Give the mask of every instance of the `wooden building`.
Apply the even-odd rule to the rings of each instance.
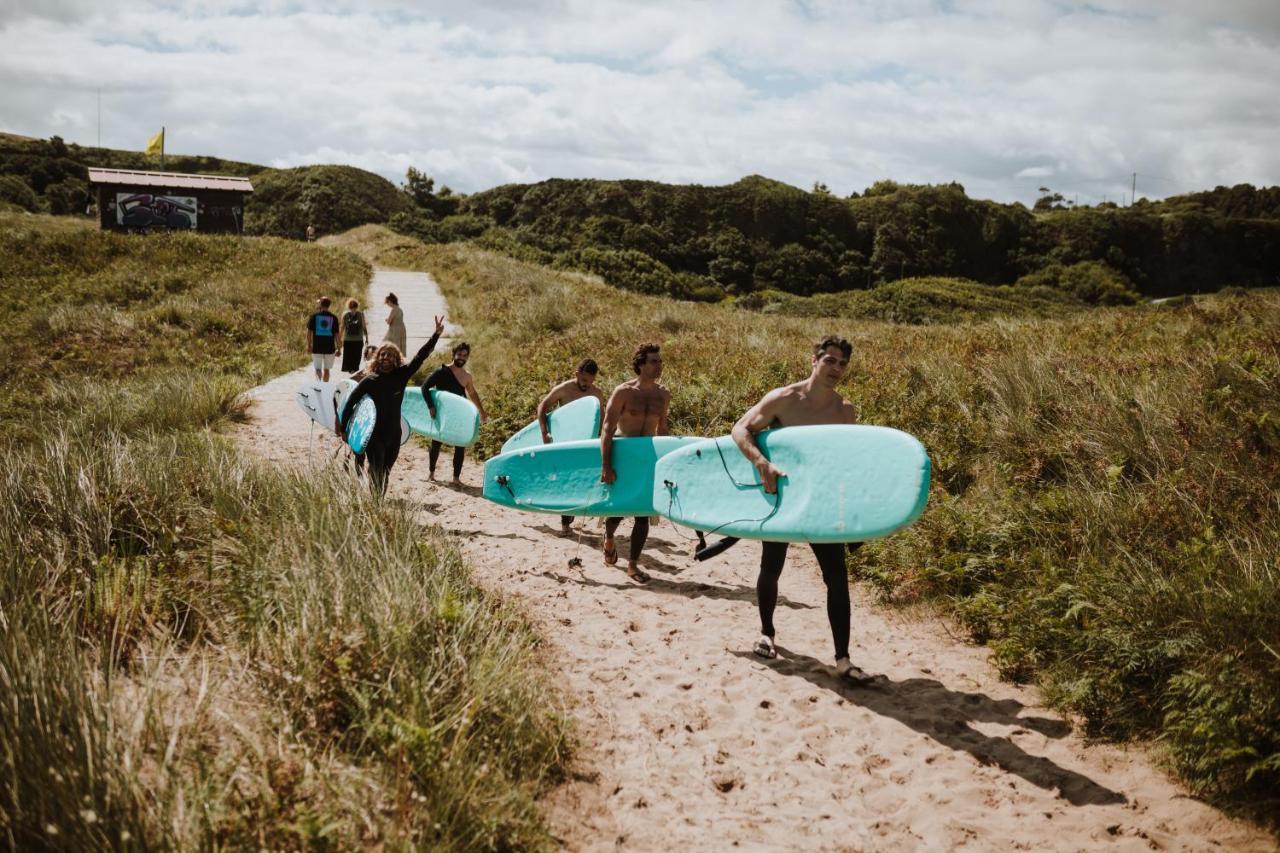
[[[245,196],[254,191],[248,178],[96,168],[88,168],[89,181],[96,200],[100,228],[143,232],[168,229],[191,230],[202,232],[239,234],[243,232]]]

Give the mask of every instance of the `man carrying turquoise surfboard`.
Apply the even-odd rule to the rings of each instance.
[[[474,382],[474,376],[465,368],[471,353],[471,346],[465,342],[459,342],[452,347],[452,362],[443,364],[422,383],[422,393],[432,418],[436,418],[435,405],[429,392],[431,388],[437,388],[439,392],[450,393],[469,398],[479,411],[481,422],[487,421],[487,416]],[[460,476],[465,454],[465,447],[454,447],[452,483],[461,484]],[[432,440],[429,447],[429,479],[434,480],[437,463],[442,446],[442,441]]]
[[[553,387],[538,405],[536,416],[543,444],[552,443],[552,438],[548,416],[553,409],[589,396],[597,397],[603,409],[605,401],[602,393],[595,384],[598,374],[598,365],[593,359],[587,358],[578,365],[573,378],[560,383]],[[573,516],[561,516],[561,535],[566,536],[570,535]]]
[[[659,344],[642,342],[633,353],[632,364],[637,378],[618,384],[607,403],[601,430],[601,481],[606,484],[615,483],[617,476],[612,464],[613,441],[615,434],[627,437],[668,435],[668,415],[671,393],[657,382],[663,372]],[[649,532],[650,520],[648,516],[634,518],[627,570],[628,577],[640,583],[648,582],[649,576],[638,567],[638,561]],[[604,562],[611,567],[617,565],[618,557],[614,537],[623,517],[611,517],[606,520],[603,548]]]
[[[844,338],[826,337],[814,344],[811,375],[805,380],[770,391],[738,420],[731,431],[734,442],[758,472],[764,492],[776,495],[778,479],[787,475],[768,460],[757,445],[755,435],[767,429],[826,424],[853,424],[856,420],[855,409],[835,390],[848,368],[852,347]],[[849,656],[850,604],[845,558],[846,545],[839,543],[810,543],[819,564],[827,591],[827,613],[834,641],[837,676],[855,683],[865,683],[870,677],[851,663]],[[767,658],[777,657],[773,619],[778,593],[778,581],[786,559],[788,542],[762,542],[761,565],[757,583],[757,599],[763,633],[753,648],[755,654]]]

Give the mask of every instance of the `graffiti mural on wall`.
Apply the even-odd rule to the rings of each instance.
[[[197,199],[193,197],[179,197],[162,195],[118,193],[116,199],[116,214],[117,224],[127,228],[146,229],[150,228],[195,229],[197,224]]]

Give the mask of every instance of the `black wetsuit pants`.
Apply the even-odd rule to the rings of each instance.
[[[441,442],[433,440],[430,444],[429,453],[429,472],[434,475],[442,446]],[[465,447],[455,447],[453,457],[453,475],[454,479],[459,479],[462,468],[465,454]]]
[[[811,543],[811,547],[818,561],[826,588],[826,608],[834,642],[836,659],[848,657],[851,620],[849,585],[845,562],[846,545],[841,543]],[[762,542],[761,566],[757,584],[757,596],[763,634],[771,638],[775,636],[773,617],[778,595],[778,581],[784,566],[788,548],[788,542]],[[862,543],[850,543],[849,550],[855,550]]]
[[[366,448],[365,453],[369,473],[371,489],[376,496],[385,496],[391,470],[398,458],[400,447],[399,423],[395,435],[389,439],[379,440],[381,436],[375,435]]]
[[[630,539],[629,559],[633,562],[638,560],[648,536],[650,528],[650,518],[646,516],[639,516],[634,518],[634,523]],[[606,538],[613,538],[624,517],[609,517],[606,521],[605,528]]]

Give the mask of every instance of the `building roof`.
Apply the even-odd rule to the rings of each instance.
[[[88,168],[89,182],[96,184],[113,184],[167,188],[226,190],[252,193],[253,188],[249,178],[212,175],[199,175],[175,173],[94,168]]]

